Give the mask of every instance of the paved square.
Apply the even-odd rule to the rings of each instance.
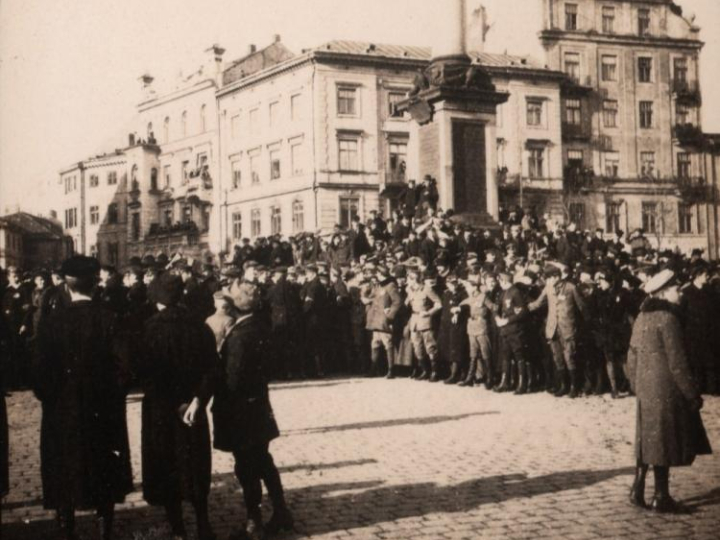
[[[283,538],[432,539],[589,539],[599,538],[666,539],[716,539],[720,532],[720,455],[700,457],[692,468],[671,469],[671,492],[690,507],[692,514],[677,516],[656,515],[635,509],[625,502],[632,478],[635,401],[631,397],[615,401],[605,397],[559,399],[543,394],[519,396],[398,379],[337,379],[271,385],[271,398],[283,435],[271,447],[285,484],[289,503],[296,517],[298,532]],[[39,405],[30,393],[16,393],[8,401],[11,435],[11,492],[3,504],[2,540],[38,540],[54,536],[53,516],[42,509],[38,449]],[[213,523],[222,540],[242,525],[241,497],[229,455],[215,452],[213,488],[210,501]],[[131,540],[168,538],[162,510],[146,507],[137,490],[118,511],[118,539]],[[128,410],[135,478],[139,480],[140,395],[130,396]],[[707,398],[703,415],[711,442],[720,453],[720,398]],[[81,538],[94,538],[91,519],[80,519]],[[647,494],[652,496],[651,474]]]

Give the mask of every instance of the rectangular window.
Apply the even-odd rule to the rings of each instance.
[[[689,204],[683,203],[678,203],[678,232],[681,234],[689,234],[693,233],[693,206]]]
[[[569,208],[569,217],[571,222],[576,224],[579,229],[585,229],[585,204],[577,202],[578,203],[570,203]]]
[[[620,230],[621,204],[616,202],[606,203],[606,231],[611,234]]]
[[[388,173],[391,181],[404,183],[406,179],[407,142],[401,142],[390,142],[389,147],[389,169]]]
[[[302,201],[295,201],[292,206],[293,232],[300,232],[304,230],[304,207]]]
[[[90,206],[89,212],[90,214],[90,223],[94,225],[99,223],[99,207],[97,206]]]
[[[108,205],[107,218],[107,224],[117,224],[119,220],[119,209],[117,203],[112,203]]]
[[[253,209],[251,212],[251,234],[254,238],[261,234],[261,218],[260,209]]]
[[[653,128],[653,101],[641,101],[639,105],[640,113],[640,127],[646,129]]]
[[[676,125],[682,126],[683,125],[691,124],[690,117],[690,108],[687,104],[683,103],[676,102]]]
[[[674,79],[676,83],[683,84],[687,82],[688,78],[688,66],[686,58],[676,58],[673,63],[674,75]]]
[[[164,216],[164,224],[166,227],[170,227],[173,223],[173,211],[172,207],[170,207],[165,209],[163,214]]]
[[[233,239],[238,240],[242,238],[242,215],[239,211],[232,214],[232,223]]]
[[[166,165],[163,167],[164,185],[165,188],[169,188],[171,184],[171,167],[170,165]]]
[[[188,183],[189,179],[189,160],[188,162],[187,160],[182,162],[181,167],[181,175],[182,185],[184,185]]]
[[[655,152],[641,152],[641,175],[646,176],[653,177],[655,174]]]
[[[542,119],[543,105],[542,101],[528,100],[527,103],[527,126],[542,126]]]
[[[405,114],[397,110],[397,104],[405,99],[405,94],[401,92],[389,92],[388,97],[389,116],[396,118],[402,118]]]
[[[579,172],[583,170],[584,164],[584,155],[582,150],[567,150],[567,162],[568,166],[574,170]]]
[[[611,55],[603,55],[601,61],[601,75],[603,81],[617,81],[617,56]]]
[[[650,17],[650,10],[646,8],[638,9],[638,36],[644,36],[649,35],[651,22]]]
[[[354,197],[340,197],[339,203],[340,211],[340,226],[345,229],[349,228],[353,219],[359,215],[359,199]]]
[[[240,187],[242,174],[240,161],[234,161],[231,163],[232,181],[232,189],[237,189]]]
[[[140,224],[140,213],[132,213],[132,227],[131,232],[133,241],[137,241],[140,240],[140,235],[141,231]]]
[[[302,95],[300,94],[296,94],[291,96],[290,100],[291,118],[292,121],[298,121],[302,119],[302,101],[301,103]]]
[[[108,250],[108,258],[111,265],[117,265],[119,261],[119,244],[116,242],[108,242],[107,246]]]
[[[565,6],[565,29],[572,31],[578,29],[578,5],[566,3]]]
[[[291,159],[291,169],[293,176],[298,176],[303,174],[303,164],[302,143],[296,143],[291,145],[290,149]]]
[[[193,221],[192,216],[192,206],[188,204],[182,208],[182,212],[183,222],[185,223],[189,223]]]
[[[565,53],[564,60],[564,71],[570,79],[577,83],[581,82],[580,81],[580,57],[579,53]]]
[[[359,143],[357,138],[342,138],[338,140],[339,150],[339,169],[342,171],[359,171],[359,148],[358,150]]]
[[[270,179],[273,180],[281,178],[281,172],[280,149],[278,148],[269,151],[270,167]]]
[[[565,103],[565,120],[566,124],[576,126],[581,125],[582,117],[581,99],[567,99]]]
[[[77,208],[65,209],[65,229],[71,229],[77,227]]]
[[[117,183],[117,173],[118,172],[112,171],[108,173],[107,180],[108,185],[116,185]]]
[[[618,153],[606,153],[604,157],[604,172],[606,177],[611,178],[617,178],[619,175],[619,167],[620,161]]]
[[[340,115],[357,116],[357,88],[338,87],[337,92],[337,104],[338,114]]]
[[[613,128],[617,127],[618,107],[618,101],[614,100],[603,100],[603,121],[604,127],[609,128]]]
[[[643,202],[641,207],[642,217],[642,227],[646,233],[654,234],[657,233],[657,203],[653,202]]]
[[[257,153],[249,156],[249,161],[251,180],[251,184],[255,185],[260,183],[259,167],[259,153]]]
[[[279,115],[279,102],[274,102],[269,104],[269,123],[270,127],[276,126],[278,121]]]
[[[608,34],[614,33],[615,15],[615,7],[611,6],[603,6],[602,11],[602,25],[603,33]]]
[[[271,234],[274,235],[281,234],[282,230],[282,219],[281,208],[278,206],[273,206],[270,208],[271,226]]]
[[[691,175],[691,157],[689,153],[685,152],[677,153],[677,167],[678,177],[682,179],[689,179]]]
[[[259,131],[259,111],[257,108],[249,111],[249,128],[250,132],[254,134]]]
[[[543,178],[544,168],[544,149],[540,148],[534,148],[529,150],[529,168],[528,173],[530,178]]]
[[[648,57],[639,57],[638,60],[638,78],[639,82],[644,83],[648,83],[652,82],[652,58]]]
[[[239,137],[239,132],[240,116],[241,115],[237,114],[231,117],[231,137],[234,141],[235,140]]]
[[[98,175],[93,175],[90,175],[89,182],[89,186],[92,187],[98,187],[99,185],[99,179]]]

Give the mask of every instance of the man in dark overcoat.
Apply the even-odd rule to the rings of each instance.
[[[302,319],[302,310],[297,290],[286,280],[287,268],[279,266],[272,270],[271,282],[265,294],[266,302],[270,313],[272,357],[271,376],[287,379],[291,374],[301,371],[293,364],[299,362],[296,356],[299,343],[299,332],[298,327]]]
[[[652,464],[655,481],[655,494],[650,507],[655,511],[664,513],[678,511],[678,506],[669,493],[669,467],[690,466],[698,455],[710,454],[711,450],[700,414],[703,403],[698,386],[692,376],[684,347],[679,307],[680,299],[675,273],[668,268],[654,275],[645,285],[645,290],[650,296],[643,304],[639,315],[634,324],[628,355],[628,375],[633,391],[637,397],[636,448],[637,469],[630,497],[631,504],[645,507],[644,491],[646,470]]]
[[[212,395],[219,370],[215,339],[210,328],[188,312],[185,307],[178,305],[183,296],[183,283],[180,277],[166,272],[159,279],[156,295],[158,312],[147,320],[144,326],[143,351],[137,370],[145,391],[142,406],[142,463],[143,497],[149,504],[164,507],[174,536],[186,538],[181,502],[187,501],[192,503],[196,513],[199,540],[209,540],[214,538],[209,521],[207,500],[211,482],[211,442],[206,407]]]
[[[707,286],[709,275],[709,266],[701,260],[692,265],[691,270],[692,281],[683,291],[683,299],[682,304],[684,320],[684,334],[691,370],[701,390],[713,394],[717,388],[716,373],[714,367],[713,350],[713,299]]]
[[[41,428],[41,468],[44,508],[56,510],[62,538],[74,538],[74,510],[97,510],[103,540],[111,539],[114,504],[123,502],[125,497],[133,488],[125,410],[126,385],[129,381],[129,362],[124,342],[119,336],[117,316],[107,307],[93,302],[91,296],[100,266],[93,257],[76,256],[67,260],[62,267],[72,300],[68,308],[51,313],[39,326],[36,353],[35,393],[42,402],[43,413]]]
[[[219,450],[233,453],[235,461],[235,473],[242,487],[248,520],[245,531],[248,537],[256,540],[264,537],[264,532],[270,534],[293,527],[293,518],[286,504],[281,479],[269,450],[269,443],[280,435],[270,402],[268,386],[263,371],[263,357],[268,346],[256,316],[259,300],[257,293],[251,289],[239,287],[236,282],[230,288],[229,293],[239,314],[221,349],[221,379],[218,385],[213,404],[214,434],[214,446]],[[267,524],[263,525],[261,512],[262,482],[266,486],[273,508],[273,515]]]

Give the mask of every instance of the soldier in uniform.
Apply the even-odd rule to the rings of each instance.
[[[315,264],[306,265],[306,281],[301,292],[301,297],[303,304],[303,313],[305,317],[305,330],[308,360],[314,365],[317,377],[324,377],[325,371],[325,364],[323,342],[326,338],[325,329],[325,321],[327,297],[327,292],[321,283],[318,274],[318,268]]]
[[[71,297],[71,305],[48,316],[39,327],[36,363],[37,374],[35,391],[43,406],[41,433],[41,466],[44,508],[56,510],[62,538],[74,539],[74,510],[96,509],[99,520],[99,527],[103,540],[111,539],[114,504],[123,502],[126,495],[133,490],[125,409],[126,386],[130,379],[129,361],[124,342],[118,334],[118,318],[108,307],[94,303],[91,296],[99,266],[95,258],[76,256],[67,260],[62,267]]]
[[[438,368],[438,355],[437,344],[433,329],[433,317],[442,310],[442,301],[433,288],[435,281],[435,275],[428,272],[423,277],[423,281],[410,288],[406,301],[412,310],[412,314],[409,322],[411,339],[414,352],[421,369],[418,380],[429,380],[436,383],[439,379]]]
[[[506,350],[506,355],[503,364],[503,380],[508,381],[511,377],[511,359],[516,363],[518,374],[517,386],[515,390],[515,394],[525,394],[528,389],[528,376],[531,368],[529,364],[527,326],[529,312],[526,300],[520,290],[512,281],[512,275],[507,271],[501,271],[498,275],[498,281],[503,292],[500,297],[495,321],[500,332],[500,336]]]
[[[395,352],[393,341],[393,322],[401,304],[401,300],[396,282],[385,266],[380,266],[376,269],[377,283],[373,288],[368,290],[364,301],[368,306],[366,321],[366,329],[372,333],[371,342],[371,367],[370,376],[379,375],[379,368],[380,358],[384,349],[388,367],[387,377],[392,379]]]
[[[557,265],[547,265],[545,269],[546,285],[541,296],[529,306],[531,310],[535,310],[547,304],[548,310],[545,332],[545,337],[549,341],[555,362],[558,390],[555,395],[560,396],[569,394],[572,399],[579,396],[579,381],[576,360],[579,315],[587,316],[585,303],[574,285],[569,279],[567,266],[558,263]],[[570,387],[568,388],[567,379],[568,375],[570,380]]]

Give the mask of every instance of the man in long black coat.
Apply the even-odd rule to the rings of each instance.
[[[263,369],[263,358],[268,346],[265,340],[266,333],[261,329],[256,315],[259,302],[257,290],[240,286],[235,281],[229,292],[239,313],[238,319],[228,334],[221,348],[221,365],[222,379],[218,385],[213,404],[214,434],[214,444],[217,449],[233,453],[235,461],[235,473],[242,487],[248,518],[246,529],[247,536],[252,539],[263,538],[263,528],[269,534],[293,527],[293,518],[286,504],[281,479],[269,450],[269,443],[280,435],[270,402],[268,388]],[[269,522],[263,527],[261,511],[262,487],[263,481],[273,506],[273,514]]]
[[[298,292],[286,278],[287,269],[283,267],[276,267],[272,273],[272,283],[266,291],[265,297],[270,313],[270,317],[273,360],[271,367],[271,376],[282,378],[286,378],[291,374],[299,371],[292,363],[298,361],[297,354],[297,348],[299,344],[299,325],[302,319],[302,309]]]
[[[41,467],[44,507],[57,511],[62,537],[74,538],[74,513],[76,509],[97,509],[103,540],[111,538],[114,504],[123,502],[125,497],[133,488],[125,410],[126,385],[129,380],[129,362],[123,342],[118,335],[116,315],[106,307],[93,302],[91,296],[99,266],[96,259],[76,255],[62,265],[72,302],[68,308],[51,313],[39,327],[36,353],[36,394],[42,402],[43,410],[41,429]]]
[[[178,537],[186,538],[181,502],[185,500],[192,503],[196,513],[199,539],[204,540],[214,538],[208,518],[207,498],[210,490],[211,470],[211,449],[209,425],[205,410],[212,394],[219,367],[214,336],[209,327],[178,305],[183,295],[183,283],[180,277],[167,273],[160,276],[156,294],[159,311],[145,322],[143,345],[144,354],[138,368],[145,391],[142,407],[142,458],[143,496],[150,505],[164,506],[173,534]]]

